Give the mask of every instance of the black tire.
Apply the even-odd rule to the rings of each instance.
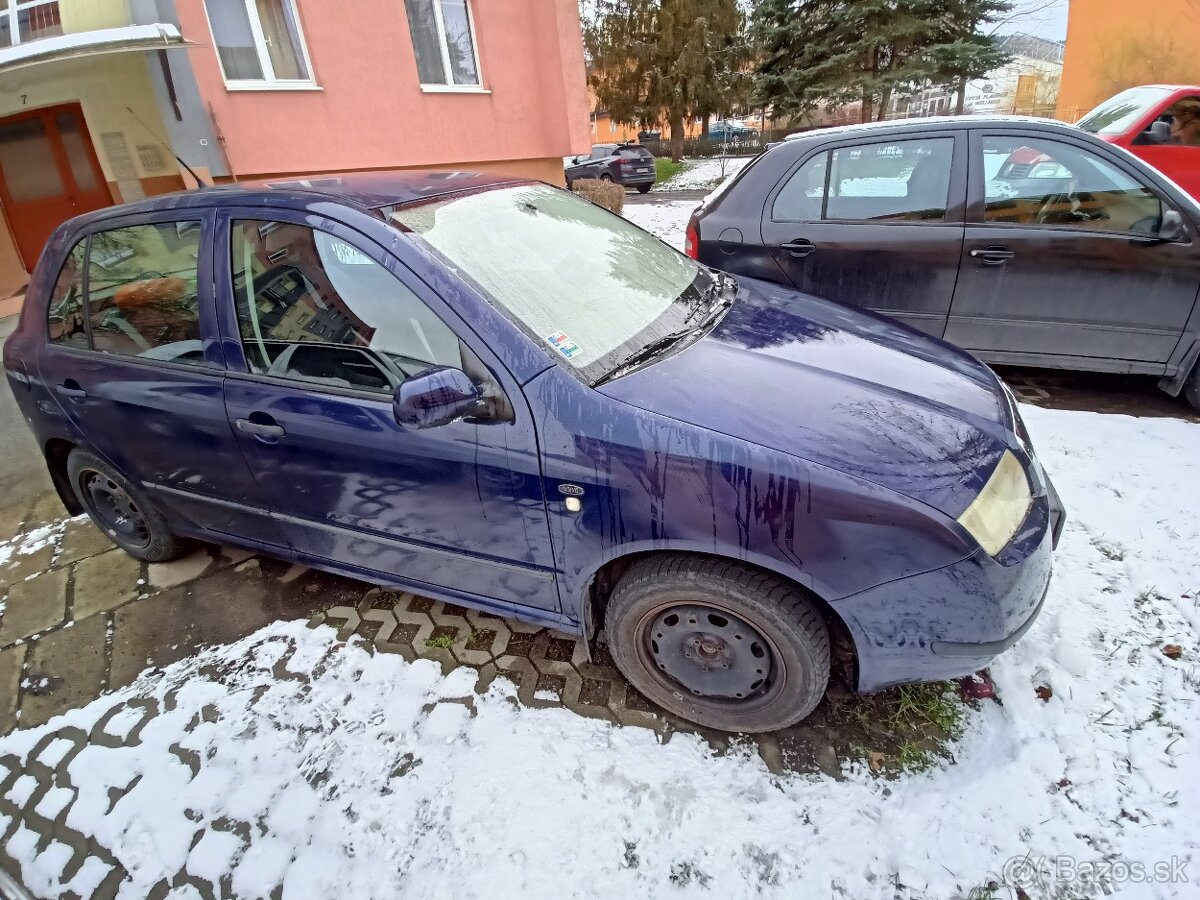
[[[643,194],[648,193],[651,189],[653,185],[638,185],[637,188],[638,192]]]
[[[569,191],[573,191],[573,182],[567,179],[566,184],[566,189]]]
[[[111,466],[93,454],[81,448],[75,448],[67,459],[67,468],[72,488],[93,521],[116,545],[135,558],[153,563],[164,562],[179,557],[186,549],[186,545],[172,534],[163,515],[148,497]]]
[[[1200,359],[1198,359],[1182,390],[1182,395],[1192,407],[1195,411],[1200,412]]]
[[[830,646],[827,628],[812,600],[799,589],[775,577],[720,558],[662,554],[637,561],[625,572],[609,598],[605,627],[610,650],[617,667],[642,694],[666,710],[699,725],[724,731],[750,733],[776,730],[797,723],[813,711],[822,698],[829,678]],[[758,685],[745,681],[763,675]]]
[[[607,182],[613,182],[613,178],[611,174],[607,173],[600,174],[600,180]]]

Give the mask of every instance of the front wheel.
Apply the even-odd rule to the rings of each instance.
[[[77,447],[70,454],[67,461],[68,476],[78,498],[95,524],[115,543],[133,557],[153,563],[163,562],[176,558],[186,549],[169,530],[164,516],[144,494],[118,472],[94,454]]]
[[[640,692],[661,707],[693,723],[725,731],[750,733],[777,730],[802,720],[819,704],[829,679],[830,649],[827,629],[814,603],[799,589],[775,577],[726,560],[664,554],[635,562],[622,577],[610,597],[606,617],[606,634],[616,666]]]

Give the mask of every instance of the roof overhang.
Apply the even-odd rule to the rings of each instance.
[[[35,65],[125,52],[169,49],[187,46],[191,43],[184,40],[178,28],[174,24],[157,23],[78,32],[35,40],[0,50],[0,74]]]

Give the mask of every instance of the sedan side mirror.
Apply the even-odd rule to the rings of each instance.
[[[1144,134],[1146,143],[1153,144],[1168,144],[1171,140],[1171,127],[1169,123],[1161,120],[1156,120],[1149,125]]]
[[[1161,220],[1156,237],[1162,241],[1184,241],[1187,237],[1187,229],[1182,216],[1177,210],[1169,209],[1164,211]]]
[[[485,402],[479,389],[462,370],[448,367],[432,367],[402,382],[393,394],[393,413],[398,424],[420,429],[444,425],[481,410]]]

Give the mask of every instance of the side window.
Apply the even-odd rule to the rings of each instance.
[[[48,304],[47,331],[50,343],[80,348],[88,348],[88,343],[84,319],[83,289],[82,282],[86,238],[76,244],[64,264]]]
[[[915,140],[903,140],[841,148],[832,151],[829,190],[825,218],[840,220],[905,221],[945,221],[954,145],[953,137]]]
[[[805,162],[789,179],[776,197],[772,209],[772,219],[780,221],[793,220],[820,220],[822,212],[829,153],[823,152]]]
[[[205,365],[199,324],[197,263],[201,233],[200,222],[187,221],[132,226],[93,234],[90,239],[87,286],[87,308],[93,349],[108,353],[198,365]]]
[[[1122,233],[1155,234],[1162,219],[1162,204],[1153,191],[1091,151],[1053,140],[1021,137],[984,136],[982,141],[985,205],[985,221],[990,223],[1072,228]]]
[[[249,371],[330,386],[390,394],[401,381],[435,365],[464,369],[464,353],[455,333],[394,275],[350,245],[326,233],[300,225],[265,221],[236,221],[232,223],[231,253],[234,291],[241,338]]]
[[[1200,97],[1187,97],[1173,104],[1167,111],[1165,116],[1171,127],[1171,144],[1196,148],[1200,148]]]

